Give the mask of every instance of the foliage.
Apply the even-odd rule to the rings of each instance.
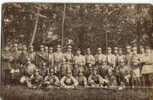
[[[128,44],[138,43],[138,45],[143,44],[150,44],[153,48],[153,28],[152,30],[153,24],[153,9],[152,5],[124,4],[66,4],[65,18],[64,29],[64,45],[67,39],[72,39],[74,42],[74,48],[79,47],[83,49],[87,47],[93,47],[91,48],[101,47],[106,48],[106,46],[118,46],[122,47]],[[4,43],[13,39],[19,40],[27,45],[31,41],[31,37],[34,29],[36,16],[37,14],[37,9],[39,9],[41,15],[39,19],[36,37],[34,43],[35,44],[42,44],[53,45],[57,44],[61,42],[62,30],[62,21],[64,8],[64,4],[49,4],[41,3],[37,4],[29,3],[7,3],[3,5],[3,27]],[[51,30],[53,34],[50,36],[56,38],[47,38],[48,34]]]

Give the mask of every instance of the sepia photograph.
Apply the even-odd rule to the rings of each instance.
[[[19,3],[15,2],[13,3],[6,3],[2,4],[1,13],[1,47],[0,86],[0,100],[153,100],[153,4],[144,4],[102,3],[37,3],[39,2],[31,3]]]

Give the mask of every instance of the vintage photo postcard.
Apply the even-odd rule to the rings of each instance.
[[[153,92],[152,88],[153,82],[153,4],[131,4],[115,3],[117,4],[109,3],[37,3],[39,2],[31,3],[17,3],[3,3],[1,10],[1,56],[0,79],[0,100],[153,100]]]

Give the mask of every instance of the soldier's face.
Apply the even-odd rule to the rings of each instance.
[[[125,65],[123,61],[121,62],[120,63],[121,66]]]
[[[140,51],[142,53],[144,53],[145,49],[144,51],[144,48],[141,48]]]
[[[87,50],[87,54],[90,54],[92,52],[89,50]]]
[[[43,53],[44,49],[43,46],[42,48],[41,46],[40,51],[42,51]]]
[[[57,51],[60,52],[61,50],[61,48],[57,48]]]
[[[97,73],[96,69],[95,71],[94,69],[93,74],[96,75]]]
[[[29,51],[32,52],[35,50],[32,48],[30,48]]]
[[[19,49],[15,46],[14,45],[14,50],[18,50]]]
[[[119,54],[122,54],[123,53],[122,50],[119,50]]]
[[[118,50],[114,50],[114,53],[117,54],[118,54]]]
[[[80,52],[78,49],[77,54],[80,55],[81,51]]]
[[[127,53],[131,53],[131,49],[126,49]]]
[[[73,50],[70,48],[68,48],[67,51],[70,52]]]
[[[101,54],[103,52],[100,50],[98,50],[98,53]]]
[[[51,49],[48,51],[51,53],[54,51]]]
[[[109,55],[111,52],[111,50],[108,50]]]
[[[133,53],[136,54],[137,54],[137,50],[133,50]]]
[[[80,71],[79,76],[83,76],[83,73],[81,72]]]

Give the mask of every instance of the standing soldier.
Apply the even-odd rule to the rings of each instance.
[[[125,54],[124,56],[122,48],[119,48],[118,57],[118,63],[122,61],[120,60],[124,60],[125,62]]]
[[[102,49],[100,48],[97,49],[97,54],[95,56],[95,64],[99,66],[103,65],[102,64],[102,61],[105,60],[106,60],[106,56],[102,53]]]
[[[107,50],[107,57],[106,55],[107,60],[107,64],[113,68],[115,68],[115,57],[112,53],[112,49],[109,47],[107,48],[108,52]]]
[[[80,70],[84,72],[85,70],[85,58],[82,54],[81,56],[81,51],[79,48],[76,52],[76,56],[74,56],[74,63],[73,74],[74,76],[78,76],[78,73]]]
[[[35,61],[36,63],[35,59],[36,61],[36,52],[34,52],[34,49],[32,45],[30,45],[28,51],[28,56],[30,59],[32,63],[36,64]]]
[[[153,53],[151,51],[150,47],[146,47],[146,52],[143,60],[144,64],[142,68],[141,74],[142,73],[143,79],[144,83],[143,81],[144,86],[150,86],[148,87],[152,86],[153,80]]]
[[[68,66],[66,67],[70,68],[71,72],[72,70],[73,57],[74,57],[72,53],[72,46],[70,44],[67,48],[67,51],[64,55],[65,62],[66,62]]]
[[[48,55],[49,57],[48,50],[48,46],[45,46],[44,49],[45,56],[47,59],[48,61]]]
[[[57,45],[57,50],[54,54],[54,68],[55,72],[57,75],[58,76],[61,78],[61,75],[59,74],[61,74],[60,70],[61,72],[61,67],[63,63],[64,55],[62,52],[61,46],[59,45]]]
[[[4,50],[3,52],[2,50],[2,72],[1,70],[2,74],[1,73],[2,77],[2,82],[4,82],[4,84],[9,84],[10,78],[11,77],[10,73],[11,67],[11,63],[13,59],[13,58],[10,51],[9,52],[9,47],[5,47]]]
[[[126,53],[125,58],[125,62],[130,68],[131,64],[132,56],[131,50],[131,46],[126,46]]]
[[[115,66],[114,64],[115,67],[118,66],[118,58],[119,56],[118,51],[118,47],[114,47],[114,54]]]
[[[41,65],[42,67],[42,63],[46,62],[46,58],[47,59],[45,56],[44,47],[44,45],[40,45],[40,51],[36,53],[36,65],[40,67]]]
[[[95,63],[95,59],[93,55],[92,56],[90,48],[87,48],[87,52],[85,56],[86,64],[86,65],[90,64],[94,65]]]
[[[54,64],[54,59],[53,48],[51,47],[49,47],[49,52],[48,56],[49,68],[53,68]]]

